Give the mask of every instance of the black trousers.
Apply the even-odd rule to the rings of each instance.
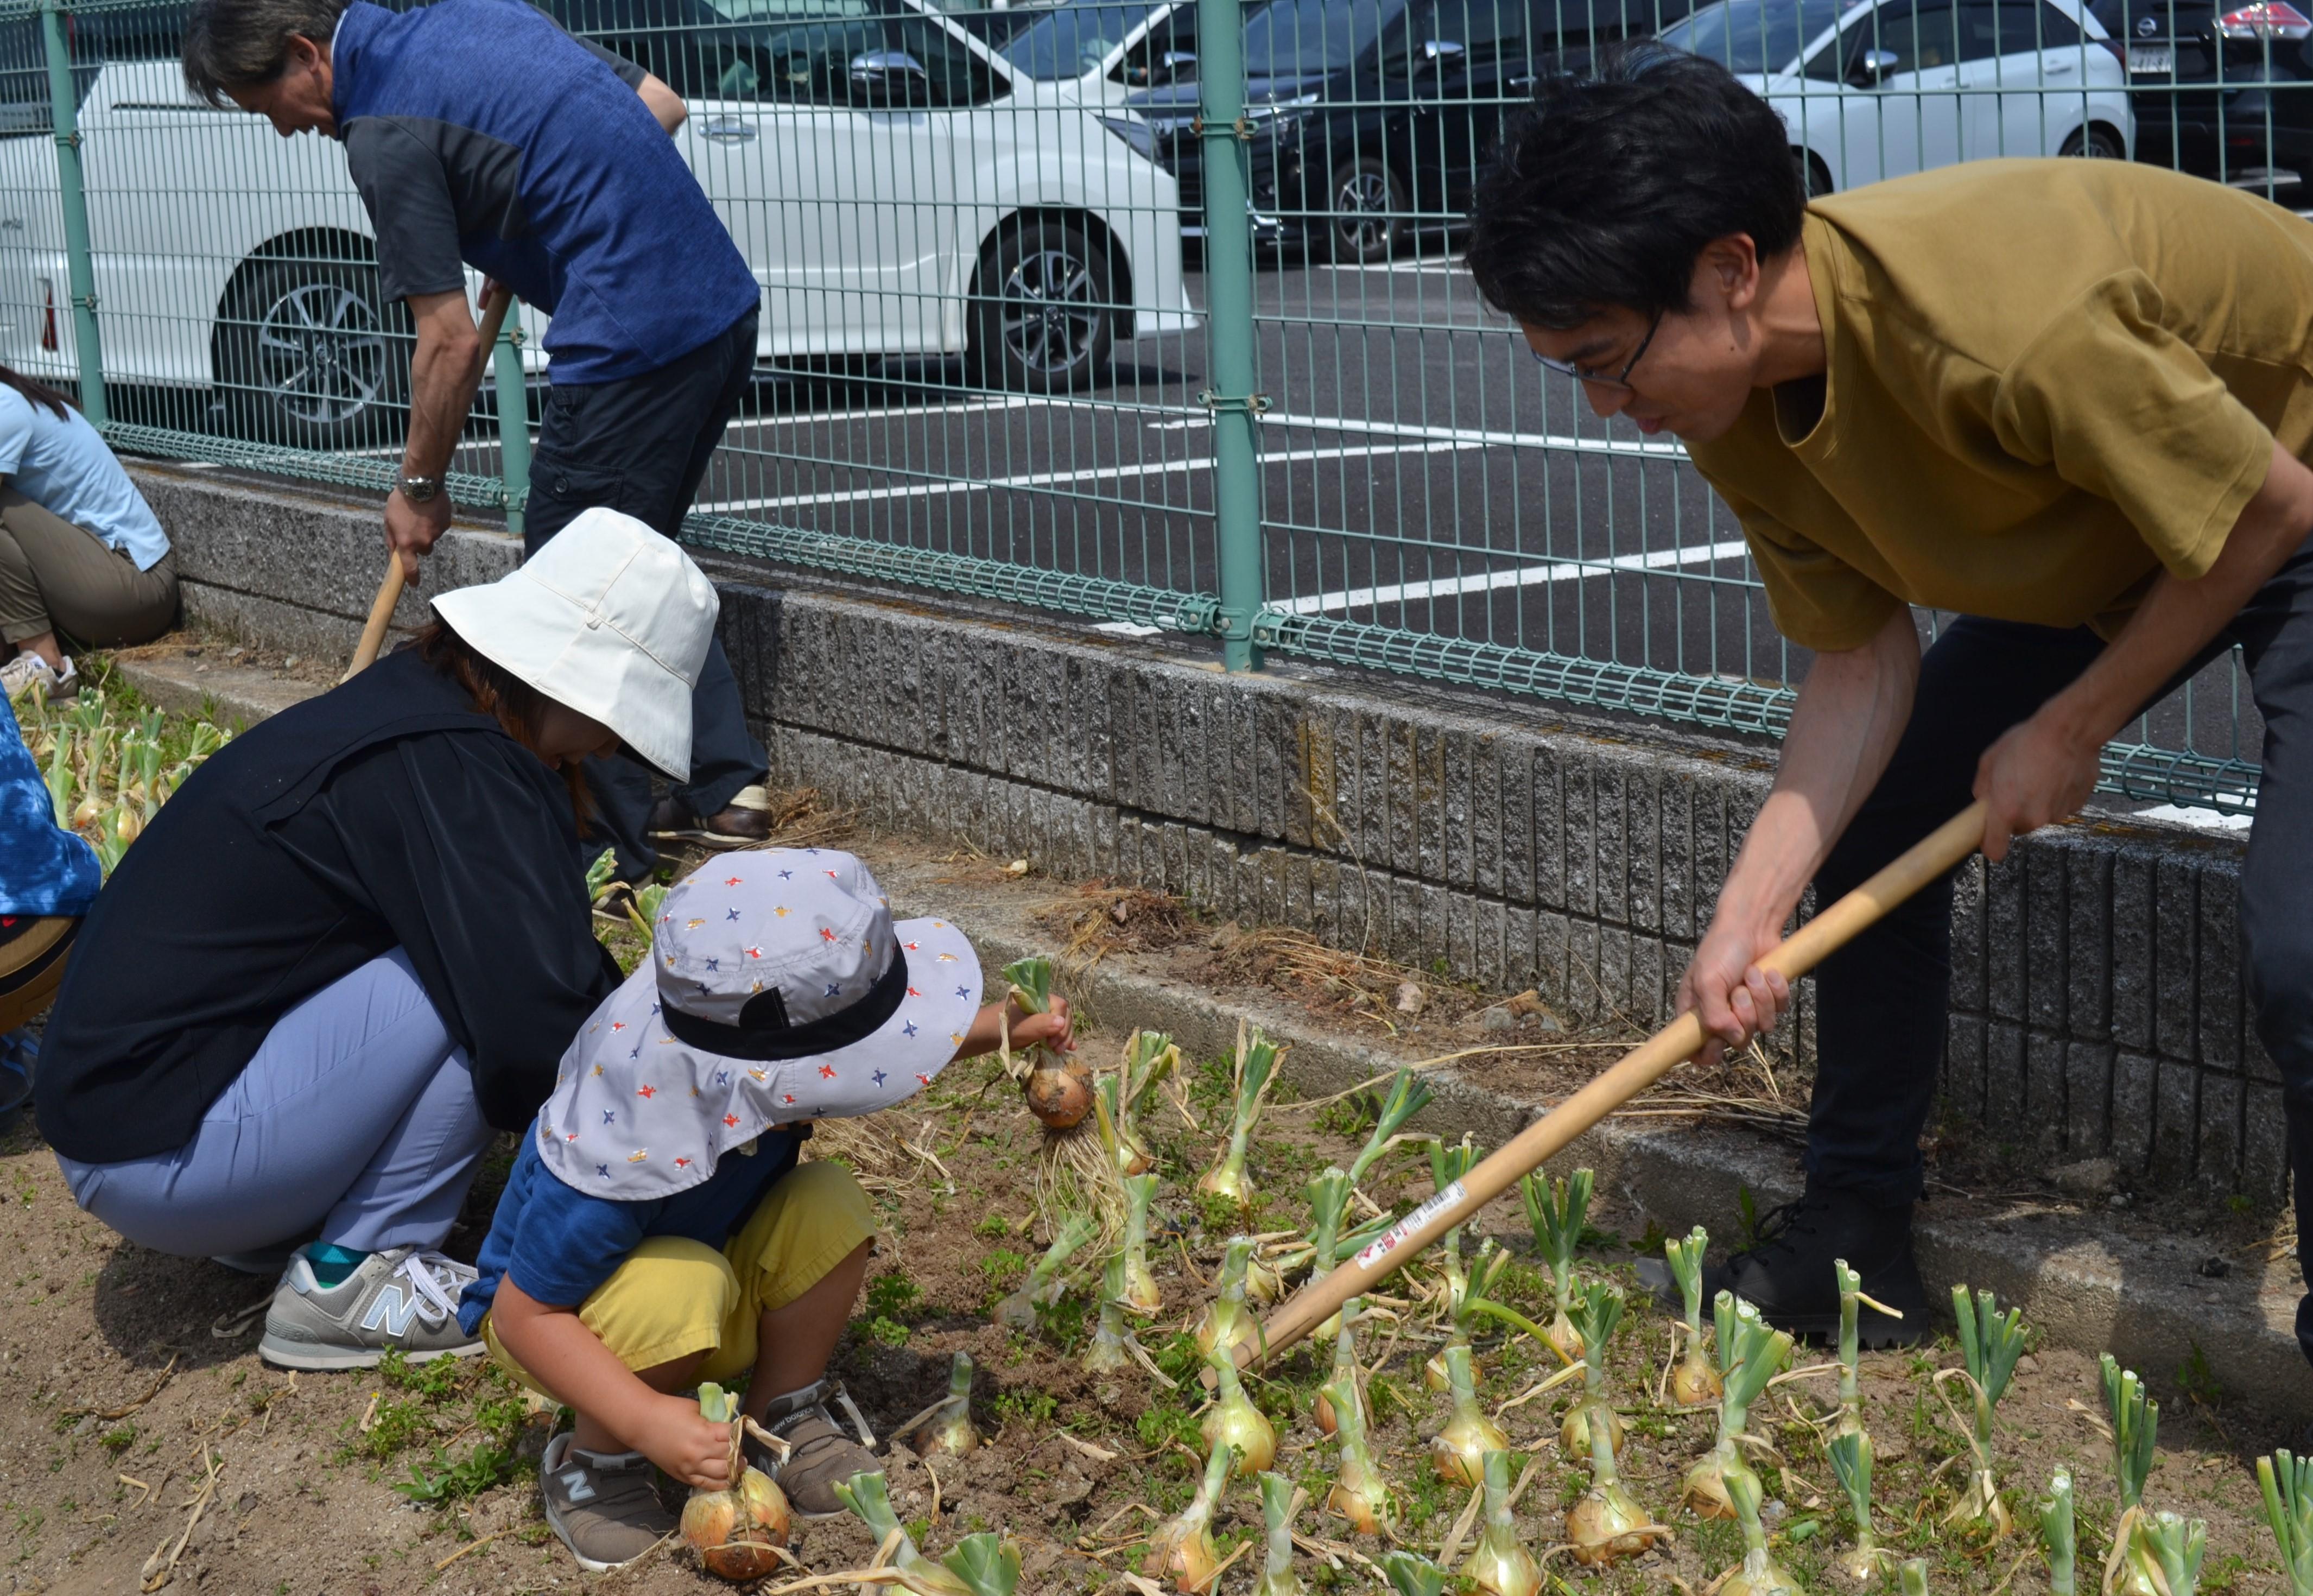
[[[532,470],[525,516],[525,552],[534,552],[585,509],[602,507],[629,514],[672,540],[695,497],[713,452],[748,392],[753,371],[758,317],[752,312],[707,344],[652,372],[604,384],[553,385],[550,390]],[[712,816],[769,772],[766,752],[748,730],[735,678],[718,639],[711,643],[694,692],[691,771],[673,793],[699,816]],[[611,759],[589,759],[585,773],[597,809],[596,825],[581,845],[589,860],[606,845],[614,848],[620,877],[640,881],[657,862],[646,829],[652,801],[650,766],[624,751]]]
[[[2182,681],[2237,643],[2242,647],[2265,729],[2262,778],[2238,902],[2256,1032],[2282,1076],[2299,1233],[2313,1237],[2313,539],[2256,592],[2230,626],[2177,679]],[[1810,1181],[1890,1204],[1915,1200],[1923,1186],[1919,1139],[1930,1113],[1946,1035],[1950,978],[1949,882],[1918,894],[1817,969],[1817,1068],[1805,1161]],[[1976,763],[1984,748],[2076,678],[2104,648],[2095,634],[1966,617],[1947,627],[1924,656],[1913,712],[1887,769],[1816,877],[1818,904],[1843,895],[1970,801]],[[2313,1359],[2313,1295],[2300,1306],[2299,1340]],[[2300,1255],[2313,1286],[2313,1248]]]

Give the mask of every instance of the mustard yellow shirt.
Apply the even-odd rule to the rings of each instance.
[[[2268,470],[2273,438],[2301,458],[2313,445],[2313,225],[2268,202],[2202,180],[2121,161],[2020,159],[1968,163],[1812,202],[1802,241],[1828,354],[1819,415],[1808,384],[1757,392],[1731,432],[1689,453],[1743,525],[1779,631],[1816,650],[1861,646],[1902,603],[2053,626],[2115,630],[2161,568],[2186,580],[2205,573]]]

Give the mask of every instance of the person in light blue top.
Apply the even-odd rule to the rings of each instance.
[[[64,394],[0,366],[0,638],[15,651],[0,667],[0,688],[12,701],[36,690],[55,700],[77,692],[78,674],[58,639],[60,631],[84,648],[142,643],[167,630],[177,613],[177,579],[168,539],[146,502],[96,430]]]

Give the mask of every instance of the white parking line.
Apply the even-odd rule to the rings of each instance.
[[[1194,458],[1126,465],[1105,465],[1063,472],[1037,472],[995,479],[970,479],[883,488],[848,489],[818,494],[723,500],[696,505],[695,511],[711,514],[743,510],[776,509],[855,502],[862,499],[921,498],[987,489],[1044,488],[1092,480],[1184,473],[1212,469],[1211,458]],[[1389,446],[1346,446],[1264,454],[1264,466],[1362,456],[1441,454],[1483,446],[1473,439],[1448,438],[1431,442]],[[852,469],[873,470],[872,464]]]
[[[1698,548],[1665,550],[1590,561],[1567,560],[1422,582],[1340,591],[1295,598],[1279,606],[1296,614],[1315,614],[1334,610],[1408,601],[1420,601],[1475,592],[1534,586],[1625,571],[1643,571],[1714,563],[1745,554],[1747,544],[1737,538]],[[1466,551],[1447,546],[1438,551],[1449,554]]]
[[[1681,443],[1588,438],[1572,435],[1476,430],[1344,418],[1275,413],[1263,418],[1263,426],[1338,433],[1346,435],[1459,439],[1473,446],[1522,446],[1601,454],[1650,458],[1684,458],[1685,452]],[[1211,425],[1209,418],[1191,417],[1148,424],[1149,431],[1182,430]]]
[[[777,426],[802,426],[891,418],[936,417],[993,410],[1014,410],[1036,403],[1065,406],[1068,401],[1033,399],[1019,395],[973,400],[937,405],[897,405],[845,411],[765,414],[734,421],[734,428]]]

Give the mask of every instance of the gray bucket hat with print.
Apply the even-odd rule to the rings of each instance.
[[[979,958],[959,929],[939,920],[893,922],[883,894],[865,865],[848,852],[808,849],[747,851],[714,859],[668,893],[661,906],[650,957],[590,1018],[567,1053],[537,1128],[542,1161],[567,1186],[628,1202],[664,1196],[708,1180],[723,1154],[776,1125],[868,1114],[903,1100],[931,1082],[963,1042],[981,1003]]]

